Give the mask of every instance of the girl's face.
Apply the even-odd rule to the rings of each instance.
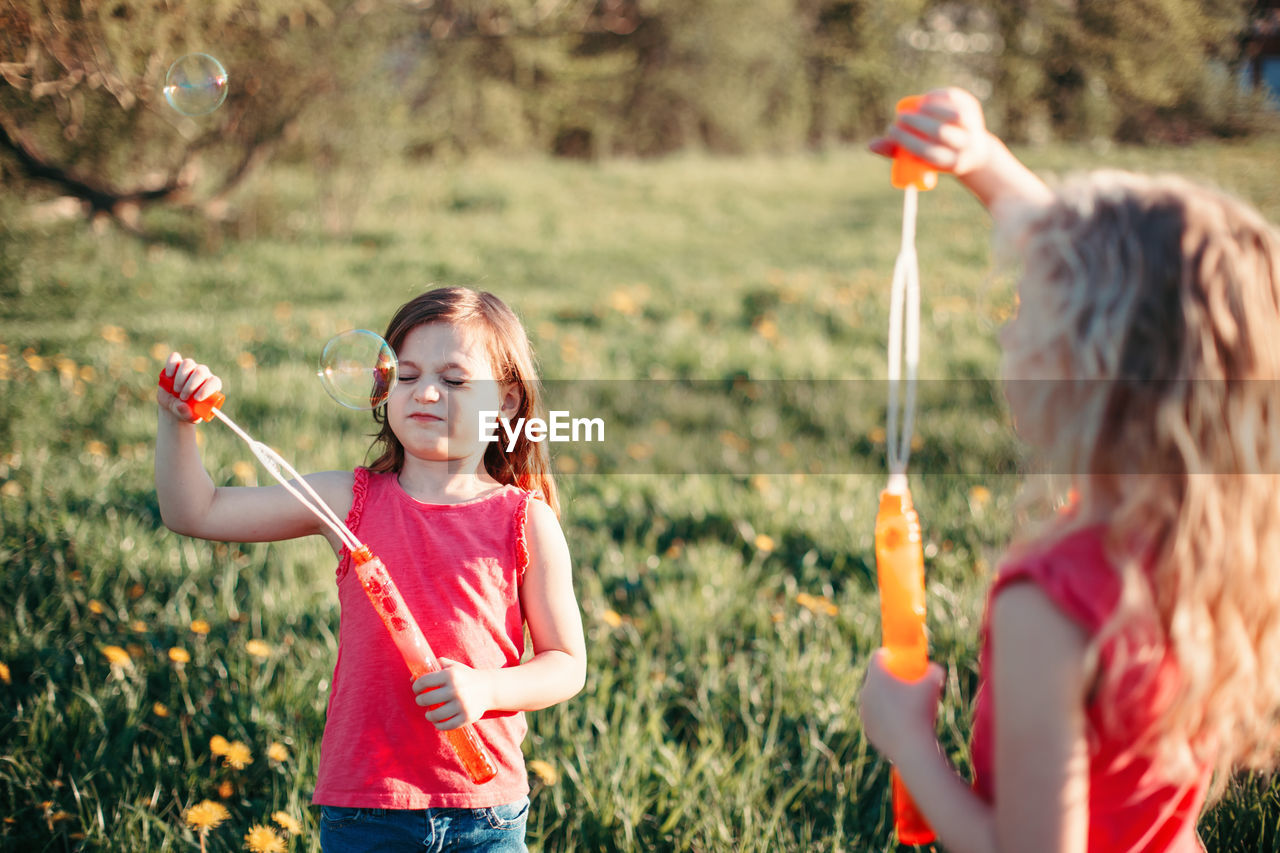
[[[391,428],[405,449],[406,461],[414,458],[426,461],[460,461],[474,457],[479,465],[489,444],[480,440],[480,413],[488,413],[490,423],[497,417],[513,417],[520,399],[514,386],[497,382],[486,350],[473,334],[447,323],[431,323],[416,327],[406,336],[398,352],[398,380],[388,400],[387,417]]]

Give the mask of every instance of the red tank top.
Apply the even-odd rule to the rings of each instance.
[[[1125,685],[1133,684],[1133,701],[1125,703],[1124,712],[1108,732],[1101,709],[1095,702],[1086,707],[1090,754],[1088,850],[1127,853],[1163,851],[1193,853],[1203,849],[1194,830],[1210,778],[1206,768],[1191,784],[1176,784],[1160,776],[1149,758],[1132,755],[1134,738],[1150,721],[1155,707],[1177,687],[1177,669],[1159,648],[1152,650],[1161,660],[1152,677],[1145,665],[1131,659],[1124,672]],[[1093,527],[1066,536],[1044,550],[1030,554],[1003,567],[990,592],[982,630],[979,691],[975,701],[971,746],[975,791],[988,803],[994,800],[994,742],[992,701],[986,686],[991,678],[991,602],[1004,588],[1018,582],[1034,582],[1060,610],[1092,636],[1096,635],[1118,604],[1122,585],[1106,554],[1102,528]],[[1099,649],[1098,670],[1118,665],[1116,642],[1108,641]]]
[[[523,713],[488,713],[474,727],[495,761],[497,777],[475,786],[448,745],[415,702],[409,672],[352,570],[350,555],[344,550],[336,570],[340,606],[339,649],[330,694],[314,803],[335,806],[381,808],[482,808],[515,801],[530,791],[520,745],[527,729]],[[487,496],[456,505],[423,504],[402,490],[395,474],[375,474],[358,467],[347,524],[386,566],[436,654],[480,669],[518,666],[524,651],[524,626],[518,591],[528,561],[524,525],[530,493],[509,486]]]

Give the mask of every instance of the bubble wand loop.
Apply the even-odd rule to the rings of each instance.
[[[351,531],[296,470],[270,447],[254,439],[221,410],[226,395],[216,393],[205,399],[186,401],[195,416],[205,422],[217,417],[245,442],[258,460],[284,488],[335,533],[351,554],[355,570],[363,588],[416,681],[420,676],[441,670],[439,662],[383,563]],[[441,732],[474,783],[481,784],[495,777],[497,770],[471,724]],[[161,370],[159,386],[173,394],[173,378]]]
[[[886,438],[889,479],[881,497],[875,525],[877,580],[881,603],[882,637],[886,667],[897,678],[912,682],[924,676],[928,668],[922,538],[918,516],[913,507],[906,477],[914,420],[920,337],[920,302],[918,260],[915,247],[918,192],[934,188],[938,174],[926,163],[901,150],[895,155],[891,175],[892,186],[905,190],[901,247],[895,263],[891,293],[888,353],[888,405]],[[918,845],[933,842],[935,834],[913,802],[895,767],[891,772],[895,829],[900,843]],[[898,113],[917,109],[922,98],[912,96],[897,103]],[[899,386],[903,391],[899,426]]]

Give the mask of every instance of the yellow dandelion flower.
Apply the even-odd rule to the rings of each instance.
[[[238,770],[244,769],[249,764],[253,761],[251,750],[247,745],[239,741],[235,741],[228,745],[224,757],[224,766],[228,766]]]
[[[138,600],[146,593],[146,589],[142,583],[136,582],[129,587],[128,594],[131,600]]]
[[[757,550],[767,553],[773,551],[775,547],[775,543],[774,539],[766,534],[760,533],[755,538],[754,543]]]
[[[78,375],[79,379],[85,382],[94,382],[97,378],[97,370],[91,365],[84,365],[80,367]]]
[[[285,844],[283,839],[270,828],[262,825],[253,825],[245,836],[246,848],[254,853],[285,853]]]
[[[247,642],[245,647],[249,654],[255,657],[262,658],[266,658],[270,656],[272,650],[270,645],[263,641],[258,639],[252,639]]]
[[[816,614],[823,614],[833,616],[838,613],[838,607],[824,596],[814,596],[804,592],[797,594],[796,599],[797,603]]]
[[[189,653],[184,649],[180,647],[171,647],[168,652],[168,656],[171,661],[178,664],[184,664],[190,662],[191,658]]]
[[[229,741],[224,737],[220,735],[214,735],[210,740],[209,746],[211,753],[215,756],[225,756],[230,746]]]
[[[557,784],[559,777],[559,773],[553,765],[546,761],[538,759],[535,759],[528,762],[527,766],[529,771],[533,773],[544,785],[551,786]]]
[[[14,480],[7,480],[0,488],[0,495],[6,497],[17,498],[23,496],[23,488],[21,484]]]
[[[632,459],[636,461],[643,461],[648,459],[653,456],[654,450],[653,446],[645,442],[633,442],[627,445],[626,450],[627,455]]]
[[[289,756],[288,749],[284,744],[277,742],[271,742],[266,751],[267,757],[272,761],[279,763],[283,763],[288,760]]]
[[[291,835],[299,835],[302,831],[302,824],[286,812],[282,811],[277,811],[272,814],[272,820],[280,826]]]
[[[29,369],[33,372],[42,372],[46,367],[46,360],[35,352],[31,347],[23,351],[22,356]]]
[[[988,488],[979,485],[971,488],[969,492],[969,499],[971,510],[977,510],[983,508],[990,502],[992,495]]]
[[[136,633],[142,633],[146,632],[147,628],[146,624],[142,620],[134,619],[129,622],[129,626],[130,630]]]
[[[220,803],[206,799],[188,808],[183,814],[183,819],[191,828],[203,833],[215,828],[230,817],[228,810]]]
[[[97,615],[101,615],[106,611],[104,606],[100,601],[93,599],[88,602],[87,607],[89,611]]]
[[[638,303],[631,293],[624,290],[616,290],[610,295],[609,302],[609,306],[614,312],[628,316],[635,316],[639,314],[641,309]]]
[[[194,633],[202,635],[206,635],[210,632],[211,628],[210,624],[206,621],[202,619],[195,619],[190,624],[190,630]]]
[[[218,794],[220,798],[225,799],[232,797],[235,792],[234,785],[229,780],[225,780],[219,785]]]
[[[124,649],[118,646],[109,645],[102,647],[101,651],[104,655],[113,666],[122,667],[132,667],[132,660],[130,654]]]
[[[171,350],[170,346],[166,343],[160,342],[153,344],[150,350],[150,355],[154,360],[162,362],[166,360]]]
[[[127,338],[125,330],[121,327],[113,325],[104,325],[100,331],[102,339],[110,343],[120,344],[125,342]]]
[[[232,465],[232,472],[239,482],[246,484],[252,484],[256,482],[256,470],[252,464],[243,460],[239,460]]]
[[[10,669],[8,665],[0,661],[0,681],[3,681],[6,685],[12,683]]]
[[[86,452],[91,456],[98,458],[105,458],[108,451],[107,445],[103,442],[99,440],[91,440],[86,443],[85,448]]]
[[[612,609],[606,609],[601,615],[602,620],[610,627],[615,629],[621,626],[624,621],[622,616]]]
[[[166,705],[160,702],[154,702],[152,710],[157,717],[166,718],[170,715],[170,712]]]
[[[255,357],[252,352],[244,351],[237,355],[236,361],[239,367],[247,371],[254,369],[257,363]]]

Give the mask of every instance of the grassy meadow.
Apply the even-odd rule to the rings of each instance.
[[[900,233],[901,196],[889,187],[885,163],[857,150],[774,159],[585,163],[495,160],[330,174],[277,165],[232,197],[227,222],[209,227],[159,210],[144,217],[156,243],[74,221],[47,221],[0,193],[0,850],[242,851],[248,831],[282,811],[302,825],[286,849],[318,850],[318,813],[309,807],[338,632],[333,557],[321,540],[243,546],[182,539],[161,525],[152,485],[155,373],[171,348],[205,361],[223,376],[229,415],[304,471],[352,467],[367,459],[371,418],[331,403],[313,376],[319,350],[330,336],[351,326],[381,330],[396,306],[431,285],[459,284],[496,291],[522,315],[548,380],[698,381],[730,391],[744,379],[808,384],[884,377],[889,281]],[[615,455],[601,474],[566,449],[560,485],[590,657],[586,690],[565,705],[532,714],[525,747],[533,788],[528,840],[533,850],[845,851],[892,849],[887,767],[863,740],[855,709],[865,658],[879,638],[871,527],[883,478],[884,404],[874,399],[811,418],[800,404],[763,400],[786,429],[805,430],[814,459],[760,471],[708,461],[679,475],[632,473],[627,461],[682,452],[680,424],[599,453]],[[983,593],[1013,525],[1019,451],[996,397],[934,414],[922,399],[911,478],[925,533],[933,655],[950,671],[938,732],[964,771]],[[949,181],[921,198],[922,378],[989,382],[998,369],[995,331],[1013,308],[1010,281],[992,272],[987,215],[965,192]],[[1026,153],[1033,166],[1056,173],[1097,164],[1186,172],[1238,192],[1280,221],[1279,142],[1160,151],[1053,149]],[[1274,850],[1280,842],[1280,804],[1269,782],[1241,781],[1201,825],[1209,850]],[[234,434],[216,422],[202,428],[206,466],[219,484],[269,482]],[[224,804],[230,818],[201,837],[184,823],[183,811],[206,798]]]

